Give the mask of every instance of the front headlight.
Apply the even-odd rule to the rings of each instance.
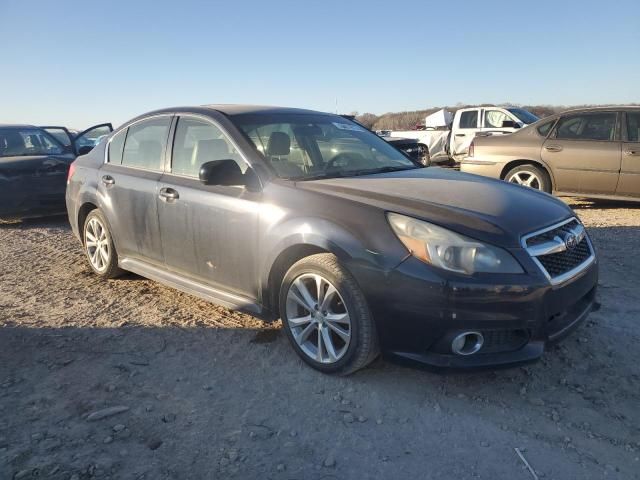
[[[388,212],[387,217],[392,228],[400,240],[413,256],[433,266],[458,273],[471,274],[478,272],[497,273],[523,273],[523,269],[510,253],[502,249],[463,236],[438,226],[403,215]]]

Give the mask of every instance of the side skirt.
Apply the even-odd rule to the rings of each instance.
[[[263,308],[263,307],[251,299],[246,297],[220,290],[173,273],[137,259],[129,258],[119,258],[119,266],[123,269],[137,274],[176,289],[230,309],[235,310],[244,311],[259,318],[270,319],[269,315]]]

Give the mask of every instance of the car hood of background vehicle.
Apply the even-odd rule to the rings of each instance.
[[[429,221],[470,237],[504,247],[518,247],[522,235],[571,217],[573,212],[561,201],[543,193],[501,181],[439,168],[427,168],[372,175],[299,182],[299,188],[339,197]]]

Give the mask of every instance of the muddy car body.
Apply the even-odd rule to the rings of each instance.
[[[371,132],[339,116],[303,110],[270,107],[214,106],[167,109],[141,116],[124,125],[90,153],[74,162],[67,187],[67,205],[72,229],[83,245],[93,271],[110,279],[126,269],[215,302],[268,319],[282,318],[285,332],[302,360],[327,373],[348,373],[366,365],[381,351],[387,356],[425,365],[461,368],[519,363],[539,358],[548,342],[562,338],[585,318],[593,306],[597,279],[597,258],[583,226],[567,206],[549,195],[494,180],[437,168],[423,169]]]

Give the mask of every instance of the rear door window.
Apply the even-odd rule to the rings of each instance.
[[[603,112],[601,113],[593,113],[572,115],[561,118],[556,129],[556,138],[563,140],[583,140],[606,141],[613,141],[615,137],[616,116],[616,112]]]
[[[122,158],[122,165],[149,170],[158,171],[162,170],[164,156],[171,120],[171,116],[162,116],[141,121],[130,126],[127,133]]]
[[[640,113],[627,113],[627,141],[632,142],[640,142]]]
[[[552,120],[544,123],[538,127],[537,128],[538,133],[542,136],[546,137],[551,129],[555,122],[555,119]]]
[[[478,111],[476,110],[474,111],[468,111],[462,112],[460,117],[459,128],[466,129],[477,128],[478,120]]]
[[[118,165],[122,163],[123,150],[128,129],[124,129],[114,135],[112,139],[110,140],[109,145],[108,155],[109,163]]]

